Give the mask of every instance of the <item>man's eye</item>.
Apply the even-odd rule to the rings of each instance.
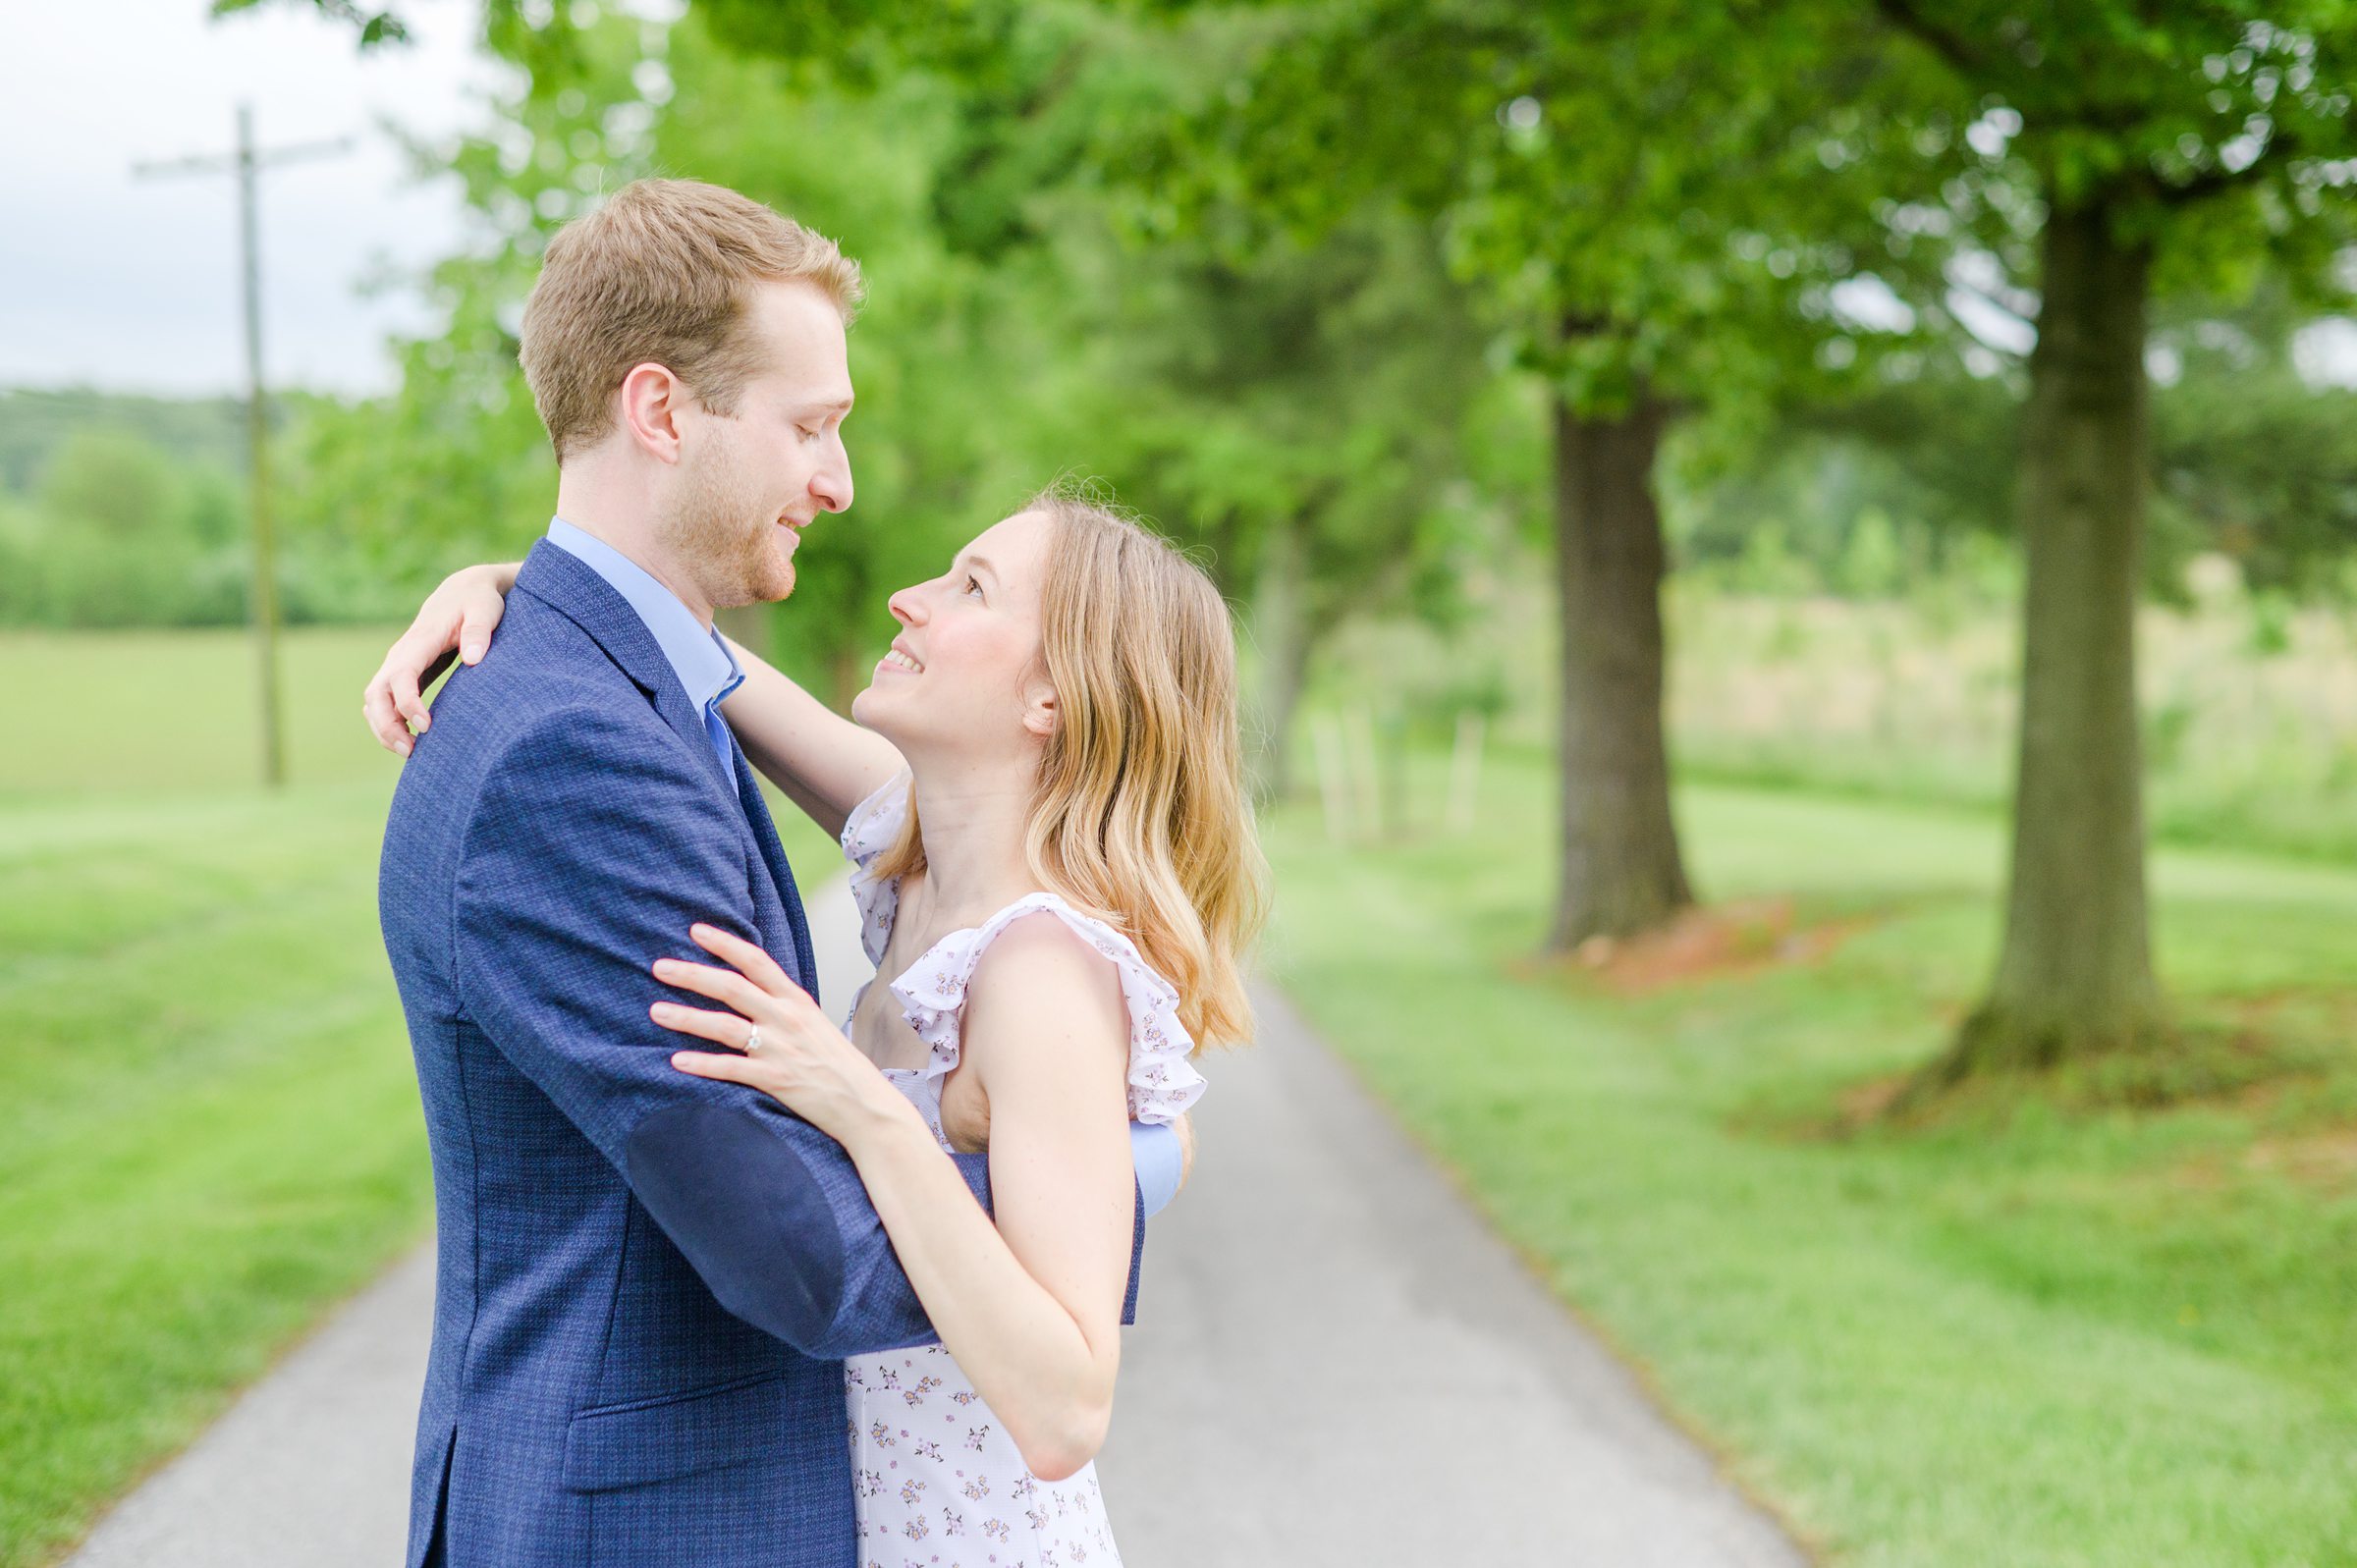
[[[824,431],[805,428],[798,428],[797,433],[802,440],[806,442],[818,440],[822,435]]]

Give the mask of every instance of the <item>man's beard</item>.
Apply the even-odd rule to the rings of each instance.
[[[717,609],[782,600],[791,595],[796,581],[793,562],[778,553],[772,530],[778,524],[775,513],[762,515],[754,485],[746,478],[734,447],[726,442],[709,443],[686,475],[676,507],[661,530],[672,557],[693,573],[709,602]]]

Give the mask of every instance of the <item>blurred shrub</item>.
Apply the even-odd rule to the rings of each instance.
[[[244,486],[216,460],[172,453],[146,432],[102,422],[66,432],[41,456],[28,494],[0,493],[0,625],[87,629],[229,626],[246,621],[250,568],[249,517]],[[406,618],[430,580],[388,572],[382,558],[353,545],[348,510],[289,514],[293,486],[282,497],[279,555],[280,612],[289,622],[380,622]]]
[[[244,614],[241,504],[235,485],[215,467],[181,471],[157,446],[132,431],[97,427],[69,434],[50,456],[29,502],[10,502],[0,539],[0,620],[12,624],[71,627],[186,626],[235,623]]]

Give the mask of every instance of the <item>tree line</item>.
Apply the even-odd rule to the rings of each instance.
[[[2231,351],[2237,315],[2310,315],[2346,306],[2357,14],[2318,0],[2080,0],[2027,11],[1996,0],[1528,5],[1506,0],[915,4],[915,0],[696,0],[676,28],[595,6],[488,0],[485,36],[519,71],[499,126],[449,160],[496,241],[436,270],[451,329],[408,348],[409,380],[390,407],[316,438],[314,467],[383,499],[387,547],[430,517],[449,538],[543,494],[513,371],[513,311],[547,234],[607,185],[642,172],[690,173],[740,187],[846,239],[880,284],[858,346],[867,400],[862,514],[818,541],[806,581],[843,601],[783,622],[823,641],[878,600],[910,549],[1061,453],[1208,546],[1255,628],[1280,731],[1302,665],[1339,615],[1416,605],[1445,614],[1453,553],[1536,494],[1560,615],[1560,870],[1551,946],[1642,934],[1692,904],[1663,732],[1665,490],[1681,444],[1739,448],[1752,432],[1865,430],[1962,519],[2006,519],[2022,556],[2022,719],[2003,944],[1991,990],[1925,1083],[2168,1042],[2148,938],[2132,616],[2169,528],[2205,517],[2264,573],[2298,582],[2349,544],[2346,488],[2329,479],[2247,520],[2287,479],[2251,451],[2299,428],[2345,463],[2346,436],[2302,411],[2255,436],[2262,412],[2316,407],[2282,379],[2281,332],[2254,331],[2232,374],[2278,391],[2195,411],[2170,437],[2194,460],[2163,472],[2151,362],[2173,323],[2225,323],[2174,351],[2180,381]],[[398,18],[311,0],[392,37]]]

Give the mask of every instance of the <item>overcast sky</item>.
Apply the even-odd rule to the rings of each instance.
[[[360,56],[351,28],[283,4],[210,23],[205,0],[10,0],[0,24],[0,385],[92,385],[110,390],[201,393],[242,389],[235,180],[227,175],[135,181],[133,163],[230,149],[237,102],[250,100],[263,146],[356,136],[354,153],[266,173],[261,197],[266,370],[273,382],[346,391],[380,390],[394,379],[382,342],[388,331],[423,323],[413,290],[364,299],[358,286],[386,265],[413,268],[454,250],[464,236],[455,181],[414,185],[380,119],[437,137],[486,119],[479,100],[498,80],[496,67],[471,52],[480,0],[410,0],[400,8],[415,41]]]
[[[264,147],[355,135],[352,155],[287,166],[264,176],[262,202],[266,371],[274,384],[366,393],[393,383],[386,334],[428,324],[416,292],[399,287],[363,296],[369,278],[415,269],[457,248],[465,236],[455,180],[415,183],[380,122],[387,119],[437,139],[489,119],[482,103],[500,69],[472,50],[481,0],[409,0],[400,7],[414,41],[360,56],[350,27],[282,2],[211,23],[206,0],[7,0],[0,7],[0,385],[89,385],[111,390],[194,394],[242,390],[234,180],[226,175],[135,181],[134,163],[230,149],[237,102],[251,101]],[[2309,328],[2298,345],[2309,378],[2357,385],[2357,325],[2344,318]]]

